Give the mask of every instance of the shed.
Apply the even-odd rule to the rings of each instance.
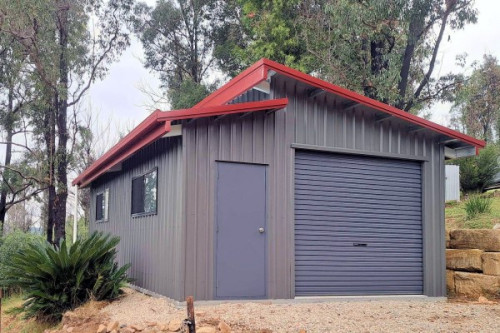
[[[157,110],[74,180],[73,184],[91,189],[91,228],[121,236],[118,258],[121,264],[132,263],[129,273],[139,287],[179,301],[192,294],[198,300],[227,299],[287,299],[304,296],[337,295],[414,295],[445,296],[445,241],[444,218],[445,186],[445,159],[473,155],[484,146],[484,142],[266,59],[262,59],[190,109],[164,112]]]

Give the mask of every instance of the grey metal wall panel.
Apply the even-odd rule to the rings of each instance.
[[[119,264],[132,263],[129,276],[135,279],[134,284],[151,291],[179,300],[184,298],[183,290],[184,270],[183,256],[184,242],[183,188],[182,141],[181,136],[161,139],[144,148],[123,163],[122,171],[106,174],[91,185],[91,212],[90,231],[97,230],[111,233],[120,237],[121,241],[118,247],[118,260]],[[131,179],[156,167],[158,168],[158,190],[157,215],[131,218]],[[95,194],[109,187],[109,222],[95,223]]]
[[[262,163],[268,165],[269,194],[268,205],[268,298],[290,298],[295,296],[294,237],[294,150],[292,144],[303,144],[329,148],[349,149],[365,152],[396,154],[424,158],[422,192],[424,248],[424,294],[431,296],[445,296],[444,233],[444,148],[438,143],[439,138],[425,131],[418,131],[396,119],[378,121],[375,112],[362,107],[346,107],[339,98],[326,93],[310,97],[309,86],[276,74],[271,81],[271,98],[289,97],[289,104],[285,109],[272,113],[260,112],[245,116],[233,115],[217,119],[209,118],[184,123],[183,130],[186,175],[185,179],[186,201],[186,241],[185,294],[195,295],[196,299],[214,299],[214,232],[215,160]]]
[[[322,295],[348,295],[423,294],[422,205],[421,166],[419,162],[315,152],[297,151],[295,161],[295,291],[297,296]],[[397,191],[399,196],[394,196],[393,191]]]

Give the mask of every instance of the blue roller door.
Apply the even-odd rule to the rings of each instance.
[[[420,162],[349,155],[309,152],[297,150],[295,164],[295,296],[326,295],[376,295],[399,294],[423,294],[422,233],[422,178]]]

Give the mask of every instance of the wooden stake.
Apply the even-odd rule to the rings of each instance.
[[[196,333],[195,315],[194,308],[194,301],[193,296],[189,296],[186,298],[187,310],[187,315],[188,317],[186,322],[188,327],[188,332],[191,333]]]

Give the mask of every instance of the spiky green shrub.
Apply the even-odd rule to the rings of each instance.
[[[475,217],[479,214],[487,213],[491,212],[492,199],[488,197],[475,194],[477,195],[471,195],[469,199],[465,203],[466,218],[469,220]]]
[[[18,285],[23,291],[25,301],[20,309],[27,318],[34,317],[38,319],[49,321],[57,321],[61,319],[63,313],[80,305],[90,299],[101,300],[108,300],[116,298],[121,294],[121,289],[130,281],[125,274],[130,265],[119,267],[115,261],[117,252],[116,248],[120,238],[95,232],[85,239],[79,240],[70,246],[68,241],[62,241],[57,248],[44,241],[38,240],[33,242],[23,251],[19,251],[12,256],[5,278],[1,283],[8,285]]]

